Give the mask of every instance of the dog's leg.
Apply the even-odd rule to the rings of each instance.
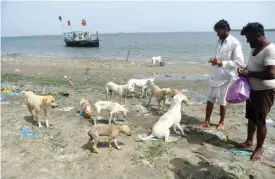
[[[120,146],[119,147],[116,139],[114,139],[114,143],[117,149],[120,150],[122,149]]]
[[[112,150],[112,144],[110,144],[114,141],[113,140],[112,136],[109,136],[109,154]]]
[[[175,133],[180,135],[180,132],[176,130],[176,126],[177,127],[175,123],[173,126],[173,129]]]
[[[97,133],[95,137],[94,136],[93,148],[94,152],[99,153],[98,148],[97,150],[97,145],[99,141],[99,136]]]
[[[148,98],[148,91],[146,86],[144,89],[145,97]]]
[[[93,117],[94,126],[95,124],[96,126],[96,123],[97,117]]]
[[[38,127],[41,128],[42,128],[41,122],[40,119],[40,111],[36,110],[35,110],[37,122],[38,122]]]
[[[165,140],[164,138],[165,142],[169,142],[169,139],[170,131],[168,130],[165,135]]]
[[[113,95],[112,91],[108,91],[110,92],[110,95],[109,99],[111,100],[112,99],[112,95]]]
[[[152,94],[149,98],[148,108],[149,106],[150,108],[151,100],[153,95]]]
[[[111,122],[113,114],[114,113],[110,112],[109,124],[110,126]]]
[[[187,136],[186,135],[183,130],[179,123],[178,123],[176,124],[175,124],[179,129],[182,136],[183,137]]]
[[[160,105],[161,101],[158,101],[158,113],[160,116]]]
[[[48,120],[47,109],[42,109],[44,110],[44,114],[46,118],[46,127],[49,128],[49,124]]]
[[[33,116],[31,107],[29,106],[31,105],[27,105],[28,109],[32,116]]]
[[[108,99],[109,89],[107,87],[106,90],[106,102]]]

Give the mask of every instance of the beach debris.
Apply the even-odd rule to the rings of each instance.
[[[20,73],[20,70],[18,69],[14,69],[14,72],[19,73]]]
[[[62,107],[64,108],[59,108],[55,110],[63,111],[67,111],[67,112],[72,110],[73,109],[75,108],[73,107]]]
[[[210,129],[208,130],[204,130],[204,132],[212,134],[216,136],[221,140],[227,141],[228,140],[228,136],[223,133],[223,132],[215,130],[216,129]]]
[[[70,79],[69,81],[69,86],[73,87],[74,85],[74,84]]]
[[[232,150],[234,151],[224,152],[224,153],[237,156],[248,156],[252,155],[252,152],[251,151],[243,150]]]
[[[11,92],[13,90],[9,88],[2,88],[1,90],[1,94],[7,94]]]
[[[76,116],[84,117],[84,113],[83,113],[79,111],[77,111],[76,114]]]
[[[147,109],[147,108],[141,105],[136,105],[137,111],[138,112],[140,113],[136,116],[138,116],[142,115],[146,116],[150,115],[150,113]]]
[[[264,147],[264,152],[263,152],[265,156],[270,157],[275,157],[275,148],[273,147]]]
[[[60,92],[57,94],[67,97],[69,97],[70,94],[67,92]]]
[[[199,101],[189,101],[189,103],[188,101],[189,105],[202,105],[203,103]]]
[[[36,135],[36,133],[30,129],[21,128],[20,131],[20,133],[21,137],[26,138],[31,137],[35,137]]]
[[[1,102],[1,105],[7,105],[12,104],[8,101],[3,101],[5,102]]]
[[[273,120],[269,118],[267,119],[266,120],[267,125],[268,124],[272,124],[273,122]]]
[[[205,137],[207,137],[207,138],[211,139],[215,138],[220,140],[222,141],[226,141],[228,140],[228,136],[223,133],[224,132],[218,131],[215,129],[203,129],[199,128],[195,125],[189,125],[185,127],[184,126],[180,126],[185,128],[183,128],[185,133],[187,134],[204,135],[209,135]]]
[[[184,89],[184,88],[180,90],[181,93],[185,93],[189,90],[188,89]]]
[[[8,95],[1,95],[1,101],[6,101],[8,99]]]

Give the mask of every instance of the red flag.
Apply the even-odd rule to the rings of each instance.
[[[84,19],[82,19],[81,24],[84,26],[86,26],[86,20]]]
[[[69,27],[71,24],[70,20],[69,19],[67,23]]]

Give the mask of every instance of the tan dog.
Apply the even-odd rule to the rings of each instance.
[[[129,136],[131,136],[130,128],[126,125],[113,125],[99,124],[94,126],[88,131],[88,135],[90,136],[89,143],[93,141],[93,148],[94,152],[99,153],[98,148],[97,150],[97,145],[99,141],[99,137],[102,136],[108,136],[109,138],[109,149],[111,152],[112,147],[111,143],[114,142],[115,145],[118,150],[119,150],[122,148],[118,146],[116,138],[120,133],[123,133]]]
[[[85,119],[86,118],[91,118],[92,116],[93,115],[91,106],[87,100],[83,99],[80,101],[81,112],[84,114]]]
[[[21,93],[25,94],[25,102],[33,118],[34,121],[35,119],[38,123],[39,128],[43,127],[42,126],[40,121],[41,111],[43,110],[46,117],[46,126],[48,129],[49,125],[47,117],[47,107],[49,107],[49,106],[53,108],[57,107],[57,103],[56,105],[55,100],[53,97],[54,96],[40,96],[35,94],[31,91],[22,91]]]

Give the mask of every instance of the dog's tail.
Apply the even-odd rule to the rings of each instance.
[[[158,140],[153,138],[155,137],[151,134],[148,136],[143,138],[141,135],[138,135],[139,139],[143,140],[141,141],[152,140]]]

